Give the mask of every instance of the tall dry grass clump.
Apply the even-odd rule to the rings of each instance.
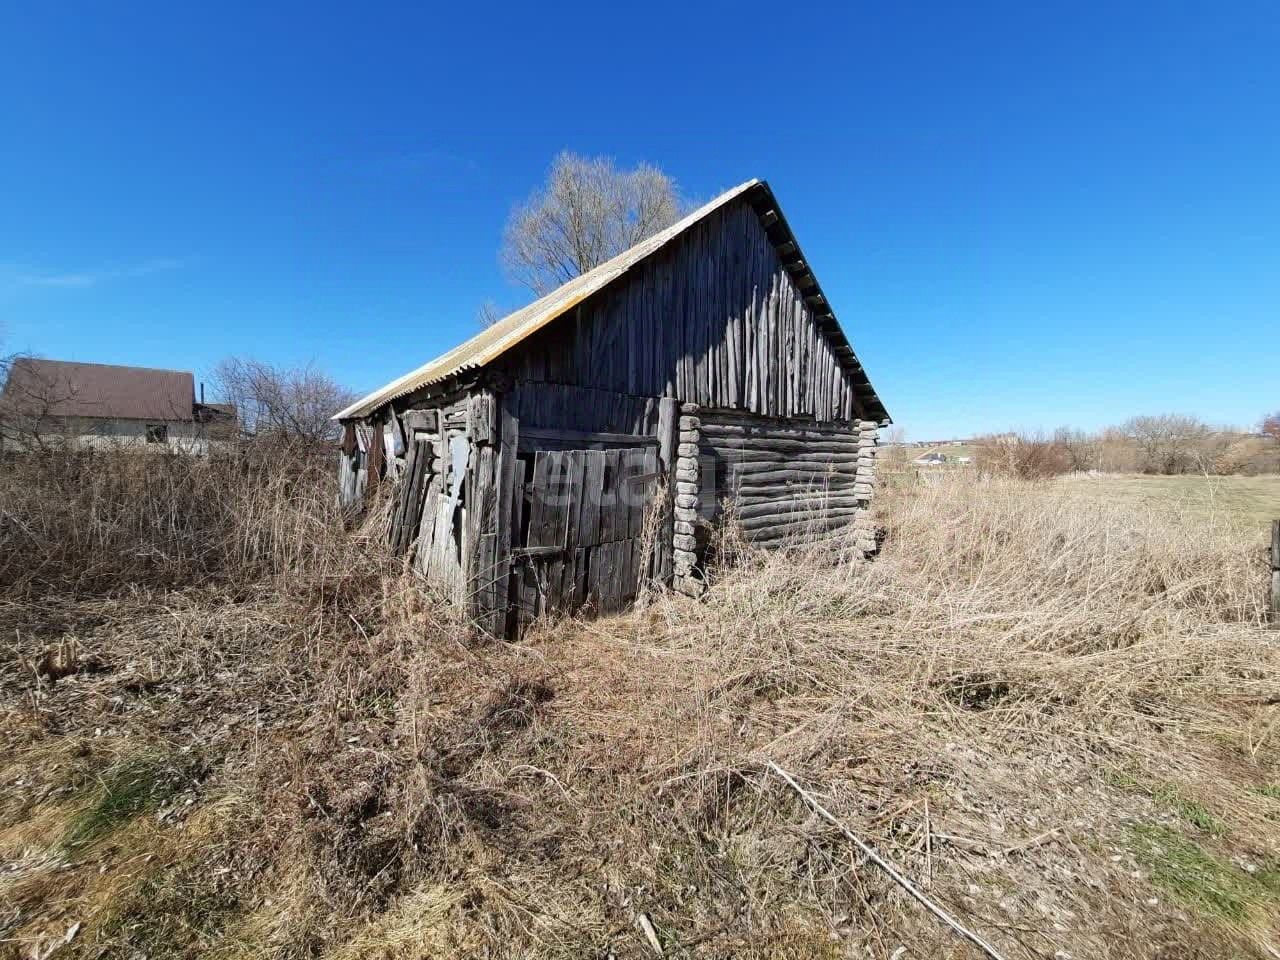
[[[206,458],[173,453],[142,453],[129,449],[79,449],[57,446],[39,454],[6,456],[0,465],[0,591],[33,593],[56,590],[90,593],[127,586],[189,586],[214,579],[252,582],[265,575],[341,566],[338,556],[345,518],[336,505],[336,486],[332,458],[324,449],[275,443],[238,445]]]

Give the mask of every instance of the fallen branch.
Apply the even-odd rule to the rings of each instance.
[[[797,783],[794,778],[774,762],[767,761],[768,768],[779,775],[805,802],[817,814],[834,826],[870,860],[883,870],[913,898],[961,937],[979,948],[994,960],[1005,960],[994,947],[960,923],[917,888],[911,881],[822,806],[812,794]]]

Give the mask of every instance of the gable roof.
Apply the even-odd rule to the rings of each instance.
[[[27,358],[19,358],[13,362],[3,395],[5,403],[18,412],[36,415],[132,419],[162,421],[189,421],[193,419],[194,397],[194,375],[190,372],[148,368]]]
[[[765,180],[753,179],[732,188],[670,226],[593,269],[573,279],[543,297],[501,319],[453,349],[362,398],[333,416],[337,420],[365,417],[391,401],[461,373],[483,367],[653,255],[709,215],[741,196],[757,210],[784,267],[791,273],[823,331],[831,341],[843,367],[852,374],[858,388],[858,398],[869,419],[888,421],[888,415],[834,316]]]

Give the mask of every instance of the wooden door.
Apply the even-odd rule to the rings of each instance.
[[[659,489],[658,445],[646,444],[642,446],[571,450],[538,450],[523,459],[525,482],[514,513],[512,597],[517,628],[538,616],[586,609],[600,613],[618,612],[635,599],[643,582],[651,575],[654,535],[646,530],[646,518],[653,518]]]

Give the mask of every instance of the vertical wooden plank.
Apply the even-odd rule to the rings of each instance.
[[[543,486],[535,493],[540,493],[544,500],[542,511],[542,528],[540,536],[540,545],[564,547],[568,512],[566,501],[567,451],[552,451],[547,453],[547,460]]]
[[[515,491],[519,422],[510,409],[507,398],[503,397],[499,404],[497,457],[495,465],[496,537],[494,548],[493,604],[487,626],[488,632],[495,637],[504,636],[511,590],[509,585],[513,536],[513,523],[517,522],[513,510]]]
[[[542,611],[548,614],[559,612],[563,609],[563,587],[565,560],[562,555],[549,557],[544,561],[543,568],[544,576],[542,586],[543,590]]]
[[[617,601],[616,559],[617,555],[617,541],[610,541],[599,545],[596,549],[597,570],[598,574],[596,586],[600,613],[612,613],[616,609]]]
[[[600,540],[604,543],[618,539],[620,526],[625,531],[626,515],[619,516],[625,508],[618,495],[618,487],[621,471],[621,453],[617,449],[605,451],[604,480],[601,493]]]
[[[587,578],[588,548],[579,547],[573,550],[574,557],[573,570],[573,579],[571,591],[569,595],[570,609],[577,609],[583,606],[586,601],[587,587]]]
[[[566,529],[564,541],[567,547],[577,547],[580,543],[579,534],[583,501],[585,450],[566,451],[565,460],[565,480],[567,501],[565,525]]]
[[[410,488],[404,516],[401,521],[401,539],[400,550],[405,553],[414,550],[430,479],[431,449],[430,441],[423,436],[411,434],[408,472],[405,479]]]
[[[605,452],[597,450],[583,451],[583,476],[582,493],[578,524],[578,542],[584,546],[590,546],[600,542],[601,502],[604,481],[605,463]]]
[[[551,451],[537,451],[534,455],[531,488],[532,495],[528,505],[527,538],[526,542],[529,547],[545,545],[542,538],[545,521],[546,506],[544,493],[550,468]]]

